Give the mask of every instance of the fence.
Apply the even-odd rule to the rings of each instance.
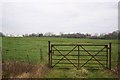
[[[88,69],[101,69],[105,68],[106,69],[110,69],[111,71],[111,43],[107,44],[80,44],[51,44],[49,40],[48,45],[48,50],[49,48],[48,53],[49,57],[48,62],[49,60],[49,66],[52,68],[71,68],[75,67],[75,68],[79,69],[83,67],[86,67]]]

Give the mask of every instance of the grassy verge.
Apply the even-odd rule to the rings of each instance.
[[[17,72],[22,71],[22,73],[18,74],[15,72],[14,73],[10,75],[9,73],[13,71],[10,71],[18,68],[16,67],[15,69],[14,65],[19,66],[21,64],[21,68],[26,66],[27,65],[26,67],[32,65],[31,67],[35,67],[33,68],[36,69],[36,65],[40,64],[40,65],[49,63],[48,62],[48,41],[51,41],[53,43],[72,43],[70,44],[79,43],[90,43],[103,44],[111,42],[112,44],[112,61],[114,61],[114,63],[112,63],[112,69],[116,68],[117,55],[118,49],[118,41],[116,40],[108,40],[90,39],[84,39],[62,38],[45,38],[47,37],[37,38],[28,37],[24,38],[18,38],[4,37],[2,40],[2,46],[3,44],[2,51],[3,51],[2,56],[3,64],[8,66],[9,70],[4,69],[3,70],[4,76],[11,77],[9,76],[16,77],[20,77],[20,75],[28,75],[27,76],[28,77],[32,77],[33,72],[36,72],[33,74],[37,74],[38,72],[33,71],[27,72],[30,74],[25,74],[26,70],[21,70],[21,69],[18,71]],[[45,73],[49,73],[41,76],[39,75],[33,77],[38,77],[55,78],[84,78],[82,77],[89,78],[94,78],[105,77],[103,78],[110,77],[117,77],[111,71],[105,70],[101,70],[91,71],[84,68],[79,70],[73,69],[64,69],[66,70],[58,69],[49,69],[48,72],[46,70]],[[40,53],[40,49],[42,50],[43,58],[42,62],[41,64]],[[44,72],[44,67],[42,72]],[[10,65],[13,65],[11,68]],[[30,68],[27,69],[30,70]],[[25,62],[23,63],[20,62]],[[27,64],[23,64],[25,63],[26,63]],[[16,74],[18,75],[13,75]]]

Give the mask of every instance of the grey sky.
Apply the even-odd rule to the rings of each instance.
[[[2,13],[2,16],[0,16],[0,21],[1,19],[0,25],[2,25],[2,32],[9,34],[16,34],[35,33],[41,33],[52,32],[58,34],[59,34],[59,32],[69,33],[74,32],[89,33],[93,34],[98,33],[108,33],[114,31],[118,29],[118,4],[117,0],[91,0],[91,2],[87,0],[81,1],[80,3],[80,0],[44,0],[16,0],[18,1],[12,0],[5,0],[2,2],[2,6],[0,3],[0,9],[2,9],[2,11],[1,10],[0,14]]]

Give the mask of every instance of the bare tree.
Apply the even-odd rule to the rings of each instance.
[[[43,35],[45,36],[53,36],[54,35],[53,32],[48,32]]]

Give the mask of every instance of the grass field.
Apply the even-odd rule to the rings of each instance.
[[[43,37],[39,38],[33,37],[15,38],[7,37],[3,37],[2,40],[2,57],[3,63],[6,62],[10,62],[15,61],[29,63],[34,65],[43,64],[47,64],[48,62],[48,41],[51,41],[51,43],[68,43],[72,44],[83,43],[88,43],[101,44],[105,44],[111,42],[112,44],[112,69],[115,69],[116,67],[117,56],[118,48],[118,41],[116,40],[108,40],[92,39],[82,39],[66,38],[53,38]],[[108,70],[87,70],[83,68],[79,70],[73,69],[68,70],[56,69],[52,69],[48,70],[47,74],[44,75],[45,78],[50,78],[54,77],[59,78],[81,78],[83,77],[88,78],[92,78],[109,77],[115,77],[117,76],[110,71]],[[43,60],[41,63],[40,58],[40,49],[42,50],[43,56]],[[42,77],[38,75],[37,77]]]

